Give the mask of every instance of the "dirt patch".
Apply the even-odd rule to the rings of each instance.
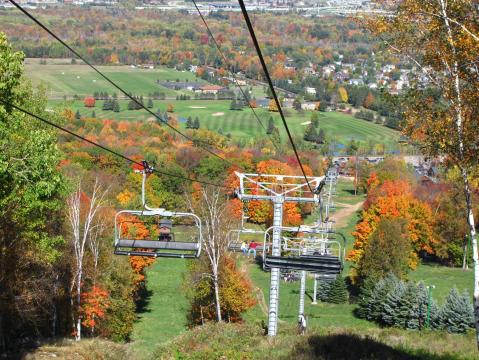
[[[215,113],[214,113],[211,115],[215,117],[222,116],[224,115],[224,112],[217,112]]]
[[[335,221],[335,225],[336,229],[338,229],[344,227],[348,225],[349,219],[355,212],[361,209],[364,202],[365,201],[362,201],[355,204],[348,204],[336,203],[336,205],[344,206],[345,207],[338,210],[338,211],[331,215],[331,218]]]
[[[189,106],[189,108],[194,109],[204,109],[207,107],[203,106]]]

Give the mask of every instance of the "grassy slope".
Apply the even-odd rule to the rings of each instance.
[[[183,280],[182,276],[186,269],[186,260],[165,258],[163,259],[157,259],[155,263],[148,269],[147,273],[148,289],[151,293],[145,308],[139,315],[139,319],[135,325],[132,337],[133,343],[133,348],[137,354],[137,357],[148,358],[151,352],[160,344],[186,331],[186,315],[188,307],[188,302],[181,287]]]
[[[32,81],[32,83],[36,85],[42,82],[47,86],[49,97],[61,97],[64,95],[72,96],[76,94],[81,96],[92,95],[94,91],[105,91],[109,93],[120,93],[113,86],[103,79],[89,67],[84,65],[58,64],[51,64],[41,65],[34,59],[29,59],[25,65],[26,74]],[[176,96],[176,92],[160,86],[154,83],[158,79],[162,81],[181,79],[179,81],[197,81],[195,74],[188,72],[182,72],[164,67],[155,69],[142,69],[132,68],[128,66],[98,66],[98,69],[127,91],[137,95],[146,95],[155,91],[163,92],[170,96]]]
[[[174,114],[180,121],[180,126],[185,128],[185,119],[189,117],[200,119],[201,127],[216,131],[222,130],[224,134],[231,134],[235,139],[242,138],[246,140],[256,137],[266,136],[263,129],[250,110],[234,111],[229,110],[230,101],[214,100],[209,101],[205,100],[173,101],[154,101],[153,111],[156,112],[160,108],[163,113],[169,103],[174,105]],[[347,144],[353,138],[364,143],[385,144],[387,150],[397,149],[399,133],[383,126],[364,121],[342,113],[329,112],[320,114],[320,125],[324,130],[328,139],[333,139],[339,143]],[[127,100],[120,101],[121,112],[117,113],[102,110],[103,101],[97,101],[95,108],[85,108],[82,101],[68,101],[54,100],[49,103],[54,107],[70,107],[74,112],[79,111],[81,115],[87,117],[91,116],[93,109],[98,118],[103,118],[123,120],[143,120],[152,117],[144,110],[133,111],[127,110]],[[287,119],[288,125],[293,135],[302,138],[306,126],[301,124],[309,119],[311,112],[305,112],[301,113],[290,109]],[[282,142],[285,143],[287,138],[277,114],[271,114],[265,109],[257,108],[256,112],[264,126],[267,126],[269,117],[273,116],[275,124],[280,129]]]

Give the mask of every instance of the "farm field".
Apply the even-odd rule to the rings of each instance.
[[[47,94],[49,98],[60,99],[64,96],[72,97],[73,95],[84,96],[91,95],[96,91],[101,92],[116,93],[120,92],[89,67],[85,65],[51,61],[46,64],[40,64],[38,59],[27,59],[25,63],[25,68],[26,74],[31,80],[34,85],[44,84],[47,89]],[[188,71],[183,72],[165,67],[152,69],[145,69],[133,68],[129,66],[98,66],[97,68],[112,80],[127,91],[137,95],[141,95],[145,96],[156,91],[162,92],[171,98],[183,92],[177,92],[156,84],[155,80],[166,81],[203,81],[197,78],[194,74]]]

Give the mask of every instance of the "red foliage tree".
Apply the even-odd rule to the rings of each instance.
[[[95,105],[96,101],[94,97],[89,96],[84,98],[84,106],[90,108],[95,107]]]

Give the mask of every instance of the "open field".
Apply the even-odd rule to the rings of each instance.
[[[86,65],[78,64],[60,63],[48,63],[44,65],[40,64],[38,59],[27,59],[25,63],[26,76],[31,79],[34,86],[43,83],[47,88],[47,95],[51,98],[61,99],[65,95],[71,98],[74,94],[81,96],[92,95],[96,91],[108,92],[110,94],[116,93],[119,94],[119,91]],[[127,91],[137,95],[141,95],[145,96],[156,91],[163,92],[167,96],[174,97],[182,92],[178,92],[166,88],[156,84],[155,80],[166,81],[175,81],[178,79],[181,81],[199,81],[193,73],[187,71],[183,72],[165,67],[152,69],[143,69],[133,68],[129,66],[98,66],[97,68],[112,80]]]
[[[240,111],[229,109],[230,101],[226,100],[198,100],[184,101],[169,100],[165,101],[153,101],[153,109],[154,113],[159,109],[164,112],[169,103],[174,105],[173,117],[175,115],[184,129],[187,117],[198,117],[202,128],[206,128],[215,131],[222,131],[225,135],[230,133],[234,140],[240,138],[244,141],[266,135],[264,130],[252,113],[250,109],[246,108]],[[326,138],[339,144],[346,144],[351,140],[360,141],[365,145],[369,143],[378,144],[384,144],[387,150],[393,150],[398,149],[399,132],[390,129],[383,126],[357,119],[347,114],[336,112],[319,113],[320,126],[325,132]],[[71,108],[74,112],[79,111],[81,116],[90,117],[94,109],[96,117],[105,119],[132,120],[144,120],[152,117],[144,110],[127,110],[128,101],[120,99],[120,112],[105,111],[101,110],[103,101],[97,101],[95,108],[88,108],[84,107],[83,101],[67,101],[55,100],[50,102],[50,106],[57,108]],[[298,112],[294,110],[288,109],[286,119],[293,136],[302,139],[306,126],[301,124],[310,118],[311,112]],[[268,125],[268,120],[271,116],[275,124],[280,130],[282,143],[287,142],[287,137],[278,114],[270,112],[262,108],[257,108],[256,112],[264,127]]]

